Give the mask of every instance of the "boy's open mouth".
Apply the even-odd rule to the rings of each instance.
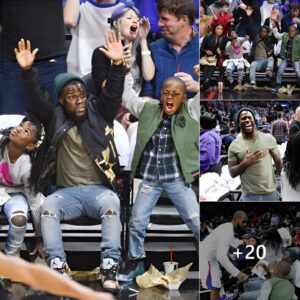
[[[167,101],[166,105],[168,109],[172,109],[174,105],[172,101]]]

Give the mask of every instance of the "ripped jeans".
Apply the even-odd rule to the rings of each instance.
[[[25,195],[21,193],[10,193],[11,198],[4,204],[0,207],[0,211],[3,210],[9,223],[8,235],[4,252],[5,254],[14,256],[19,254],[24,240],[25,232],[26,234],[28,212],[29,208]]]
[[[121,245],[120,236],[121,232],[120,211],[120,201],[115,193],[103,185],[79,185],[81,186],[63,188],[59,189],[54,193],[47,197],[42,207],[41,224],[42,232],[44,243],[44,250],[47,263],[54,258],[59,258],[65,262],[66,258],[63,247],[62,236],[60,221],[66,221],[78,218],[82,216],[87,216],[96,219],[101,220],[102,241],[101,242],[101,259],[108,258],[112,258],[115,262],[119,261],[121,252]]]
[[[181,217],[185,223],[193,233],[196,239],[199,240],[200,231],[199,204],[195,194],[192,189],[184,184],[181,178],[177,178],[174,180],[169,182],[149,181],[143,180],[140,185],[138,191],[133,207],[129,224],[129,259],[137,259],[146,257],[144,246],[144,241],[147,227],[149,223],[151,213],[159,198],[163,191],[166,191],[171,201],[177,209]]]

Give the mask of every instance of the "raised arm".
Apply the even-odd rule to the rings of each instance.
[[[97,103],[98,108],[103,114],[107,120],[112,121],[116,116],[120,107],[122,94],[123,93],[125,73],[125,68],[123,64],[123,47],[121,41],[121,35],[116,36],[114,31],[109,30],[109,31],[105,33],[106,48],[98,48],[107,58],[111,60],[111,65],[108,73],[106,77],[105,85],[103,87]]]
[[[122,97],[122,102],[126,109],[132,114],[136,117],[139,118],[141,112],[143,108],[145,102],[141,96],[140,98],[133,88],[133,79],[131,73],[128,73],[125,78],[124,89]]]
[[[28,112],[34,115],[46,126],[51,118],[54,110],[54,104],[51,102],[49,94],[44,88],[36,70],[32,68],[32,66],[35,60],[38,50],[37,48],[31,51],[31,44],[29,40],[25,41],[26,40],[22,39],[18,43],[18,48],[15,48],[14,50],[16,57],[17,62],[22,69],[22,73],[25,91],[26,93],[26,107]]]
[[[49,268],[42,265],[29,263],[19,258],[3,255],[5,254],[0,253],[0,273],[1,275],[14,281],[19,281],[28,285],[36,289],[42,290],[55,295],[66,296],[81,300],[113,300],[114,298],[109,294],[93,291],[93,290],[78,283],[66,277],[55,271],[49,269]]]
[[[148,47],[147,41],[146,39],[149,33],[150,29],[150,23],[148,18],[144,17],[143,17],[141,21],[142,23],[139,29],[139,36],[141,48],[142,66],[142,74],[144,81],[148,81],[152,80],[155,74],[155,66],[152,59],[151,54],[151,52]]]
[[[64,9],[64,23],[66,27],[74,28],[77,25],[79,17],[80,5],[80,0],[67,0]]]

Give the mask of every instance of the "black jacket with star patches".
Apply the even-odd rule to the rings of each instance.
[[[99,98],[89,94],[87,111],[85,119],[78,125],[82,139],[99,169],[107,180],[106,185],[113,190],[117,192],[117,187],[116,183],[119,175],[119,164],[117,151],[113,139],[113,122],[120,108],[125,76],[125,69],[123,65],[112,65],[107,78],[106,86],[103,90]],[[59,104],[54,106],[47,91],[44,88],[36,70],[33,68],[28,70],[23,70],[22,76],[27,96],[27,111],[39,119],[45,127],[47,141],[49,145],[43,164],[40,186],[40,190],[44,192],[48,189],[49,185],[56,183],[56,170],[57,148],[59,142],[65,134],[76,122],[68,117],[65,113],[63,107]]]

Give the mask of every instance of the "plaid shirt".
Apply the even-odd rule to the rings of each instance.
[[[146,146],[143,154],[140,173],[143,177],[143,179],[150,181],[155,181],[158,177],[159,181],[166,182],[171,181],[180,176],[176,151],[172,137],[171,132],[171,119],[167,115],[163,115],[163,119],[152,137],[149,141]]]
[[[281,119],[278,119],[272,123],[272,134],[276,140],[277,143],[281,143],[286,141],[287,139],[288,131],[288,127],[287,122]]]
[[[293,39],[290,37],[287,42],[286,50],[285,55],[285,59],[290,60],[291,60],[292,56],[292,47]]]

